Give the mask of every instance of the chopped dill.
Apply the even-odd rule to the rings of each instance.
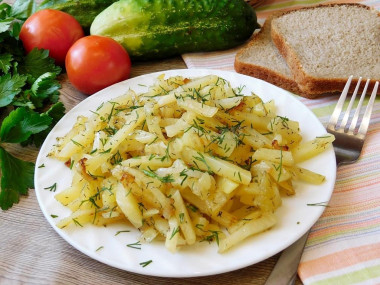
[[[162,177],[156,174],[153,170],[149,169],[150,170],[143,170],[143,173],[148,176],[152,178],[153,178],[157,179],[163,183],[170,183],[175,181],[172,176],[171,174],[165,175],[167,176]]]
[[[57,188],[57,183],[54,183],[54,184],[48,187],[43,188],[46,190],[49,190],[51,192],[55,192]]]
[[[138,263],[143,267],[145,267],[154,261],[151,260],[149,260],[144,262]]]
[[[115,235],[116,236],[120,234],[121,233],[126,233],[131,231],[129,230],[120,230],[122,231],[117,231]]]
[[[95,250],[96,252],[104,248],[104,246],[101,246],[99,247]]]
[[[127,244],[127,247],[134,248],[132,249],[137,249],[141,250],[141,245],[140,241],[138,241],[136,242],[131,244]]]
[[[179,234],[179,229],[180,231],[179,226],[175,228],[174,228],[172,232],[171,237],[168,239],[171,240],[178,232]]]

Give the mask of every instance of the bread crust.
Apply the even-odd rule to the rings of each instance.
[[[278,86],[295,93],[299,93],[298,84],[297,86],[296,82],[285,77],[275,71],[261,66],[245,63],[239,61],[235,61],[234,66],[235,70],[240,73],[261,79],[270,83]]]
[[[314,98],[322,94],[310,94],[303,92],[298,88],[298,84],[293,79],[286,76],[272,69],[256,64],[245,62],[240,60],[242,54],[243,54],[259,41],[260,37],[264,30],[270,28],[270,22],[272,18],[272,15],[268,17],[260,31],[252,36],[248,43],[238,51],[235,57],[234,66],[235,71],[247,75],[266,81],[272,84],[287,90],[293,93],[298,94],[304,97],[309,98]]]
[[[347,80],[347,78],[317,78],[307,74],[302,67],[302,63],[297,54],[291,46],[285,39],[278,30],[275,24],[272,25],[271,34],[272,40],[287,63],[294,76],[294,78],[298,85],[299,89],[303,92],[311,95],[329,92],[337,92],[342,91]],[[284,15],[296,12],[303,10],[316,9],[323,7],[348,6],[355,6],[367,9],[372,11],[373,9],[365,5],[357,3],[334,3],[330,4],[322,4],[311,7],[303,7],[279,13],[273,16],[273,19],[278,18]],[[353,92],[357,82],[358,82],[358,78],[353,78],[350,90],[350,92]],[[375,79],[371,79],[369,85],[369,90],[371,90],[379,78]],[[380,17],[380,12],[377,12],[378,16]],[[377,93],[380,94],[380,89]]]
[[[239,61],[235,61],[234,67],[237,72],[243,74],[257,78],[265,81],[296,94],[309,99],[315,99],[323,96],[327,96],[334,92],[317,93],[311,94],[303,91],[298,88],[298,84],[296,82],[285,77],[275,71],[261,66],[244,63]]]

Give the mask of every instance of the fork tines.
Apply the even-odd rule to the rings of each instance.
[[[338,132],[342,132],[356,135],[360,137],[364,137],[367,131],[371,115],[379,84],[379,81],[376,82],[365,111],[359,127],[357,131],[356,130],[358,126],[358,120],[360,115],[360,111],[363,104],[364,99],[366,95],[370,79],[367,79],[366,83],[358,103],[354,114],[348,127],[348,122],[350,118],[351,111],[353,107],[362,79],[361,76],[358,81],[353,94],[345,112],[342,121],[338,124],[339,119],[342,113],[342,111],[349,89],[353,76],[351,75],[348,80],[340,97],[331,117],[327,127],[334,130]]]

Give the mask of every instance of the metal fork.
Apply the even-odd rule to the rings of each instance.
[[[368,87],[370,80],[367,80],[355,112],[352,118],[351,117],[351,111],[357,95],[362,78],[360,77],[350,101],[340,123],[339,122],[343,108],[353,76],[350,76],[348,80],[326,127],[326,131],[336,136],[333,145],[336,156],[336,160],[337,166],[344,164],[349,164],[357,161],[360,155],[368,128],[375,99],[379,85],[378,80],[375,84],[361,122],[358,127],[360,112]],[[294,284],[297,275],[297,271],[304,247],[306,243],[309,231],[289,247],[282,252],[274,268],[266,281],[265,285],[287,285]],[[348,125],[350,118],[352,122]]]

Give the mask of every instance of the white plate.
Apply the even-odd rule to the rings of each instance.
[[[326,182],[319,186],[303,184],[296,184],[297,195],[290,197],[285,197],[282,206],[275,212],[279,222],[270,230],[247,239],[243,243],[224,254],[217,254],[217,244],[203,242],[187,248],[183,248],[175,254],[170,253],[161,242],[155,242],[151,244],[142,244],[141,250],[125,246],[138,241],[139,232],[124,225],[115,225],[104,227],[96,227],[92,225],[61,230],[54,225],[59,219],[69,215],[69,211],[54,199],[54,193],[44,189],[56,183],[57,187],[56,194],[70,185],[71,177],[69,170],[62,162],[46,157],[58,137],[62,136],[68,132],[75,122],[78,115],[91,116],[90,110],[94,110],[103,102],[120,95],[130,88],[138,92],[144,91],[151,85],[158,75],[163,73],[167,76],[179,75],[190,77],[212,74],[218,75],[231,82],[233,87],[245,86],[243,94],[257,93],[265,102],[274,99],[278,110],[278,114],[300,122],[301,131],[305,141],[327,133],[319,121],[309,109],[288,92],[263,81],[236,73],[222,71],[198,69],[183,69],[154,73],[133,78],[109,87],[88,98],[76,106],[61,119],[48,136],[43,145],[37,158],[35,174],[35,189],[40,207],[46,218],[51,225],[67,242],[80,251],[94,259],[114,267],[140,274],[167,277],[190,277],[217,274],[242,268],[269,258],[287,247],[309,230],[323,212],[324,206],[307,206],[308,203],[328,202],[333,191],[336,173],[335,156],[332,148],[312,160],[305,162],[303,166],[327,176]],[[128,229],[132,232],[114,235],[119,231]],[[151,260],[150,264],[144,267],[139,264]],[[43,169],[38,167],[44,163]],[[51,217],[56,214],[58,218]]]

